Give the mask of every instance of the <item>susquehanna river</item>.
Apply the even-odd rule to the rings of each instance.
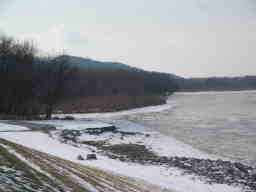
[[[128,119],[148,126],[150,129],[158,131],[166,135],[172,136],[205,152],[221,156],[255,166],[256,166],[256,91],[245,91],[241,92],[222,92],[188,93],[178,93],[171,96],[168,101],[173,107],[168,110],[162,112],[131,115],[127,116]]]

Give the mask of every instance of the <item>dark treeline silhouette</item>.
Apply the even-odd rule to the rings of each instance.
[[[79,72],[76,77],[78,77],[72,81],[76,81],[76,86],[75,90],[81,92],[77,95],[84,94],[87,96],[96,96],[103,95],[101,96],[112,95],[159,95],[168,94],[173,92],[177,89],[177,85],[173,78],[171,74],[156,72],[152,72],[146,71],[120,63],[112,62],[102,62],[89,59],[85,58],[70,56],[65,55],[64,58],[71,64],[79,69]],[[71,90],[74,85],[74,83],[72,83]]]
[[[221,77],[201,78],[193,78],[185,79],[181,78],[177,80],[178,86],[179,84],[180,91],[230,91],[251,90],[255,90],[256,88],[256,76],[245,76],[243,77]]]
[[[70,80],[67,84],[68,88],[67,96],[75,97],[84,96],[105,96],[128,95],[132,96],[137,95],[167,95],[173,93],[177,88],[177,84],[166,74],[154,72],[131,71],[123,70],[124,69],[116,70],[80,70],[82,69],[76,71],[76,76]]]
[[[124,68],[116,69],[100,69],[94,70],[79,68],[70,61],[67,56],[43,57],[38,57],[36,48],[29,41],[20,42],[8,37],[0,37],[0,86],[1,90],[0,99],[0,114],[11,115],[26,117],[36,116],[43,113],[49,119],[56,108],[59,104],[71,100],[79,100],[80,98],[114,96],[118,98],[140,96],[140,100],[136,99],[136,106],[140,106],[153,104],[161,104],[161,102],[152,102],[154,98],[173,93],[178,87],[168,74],[153,72],[148,72],[140,70],[132,71]],[[154,96],[146,102],[143,101],[143,96]],[[115,103],[115,98],[111,100]],[[140,105],[139,102],[144,103]]]
[[[63,95],[65,82],[67,81],[67,77],[73,69],[67,64],[67,62],[58,57],[39,58],[35,56],[37,51],[33,44],[27,41],[20,42],[8,37],[0,37],[0,86],[1,90],[0,99],[0,114],[5,114],[25,117],[26,116],[36,116],[44,110],[46,110],[47,117],[50,117],[54,106]]]
[[[0,41],[0,86],[1,90],[0,99],[0,113],[4,113],[23,114],[27,113],[32,112],[33,108],[29,107],[33,101],[35,92],[34,94],[35,83],[34,78],[34,55],[36,50],[28,42],[18,43],[13,40],[13,39],[2,37]]]
[[[113,69],[98,70],[100,69],[87,70],[79,69],[77,72],[75,77],[66,84],[68,88],[64,99],[56,109],[65,113],[75,112],[79,112],[83,113],[88,112],[106,112],[122,110],[152,105],[157,105],[166,103],[167,96],[173,93],[177,88],[176,82],[172,80],[169,75],[161,73],[141,71],[133,71],[122,69]]]

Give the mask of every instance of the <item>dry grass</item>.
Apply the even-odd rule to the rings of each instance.
[[[166,102],[164,98],[160,96],[88,96],[88,97],[72,99],[73,100],[66,100],[59,104],[57,111],[62,111],[65,113],[78,113],[99,112],[110,112],[124,110],[141,107],[156,105],[164,104]]]

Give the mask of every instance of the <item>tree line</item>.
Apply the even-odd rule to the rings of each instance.
[[[169,75],[161,73],[155,72],[137,71],[133,71],[121,69],[117,70],[86,70],[80,69],[76,71],[76,76],[68,81],[67,86],[69,91],[67,93],[69,97],[92,96],[107,96],[128,95],[132,96],[137,95],[167,95],[171,94],[176,91],[178,87],[176,83]]]
[[[33,44],[28,41],[17,41],[9,37],[4,36],[0,38],[0,87],[1,91],[0,98],[0,114],[8,114],[20,116],[30,116],[37,115],[45,109],[46,117],[50,118],[54,106],[62,95],[66,81],[70,78],[74,70],[68,65],[67,61],[58,56],[52,57],[37,57],[37,50]]]
[[[64,101],[71,98],[75,99],[80,97],[93,96],[118,95],[126,95],[130,96],[137,95],[163,95],[170,94],[177,89],[176,83],[166,74],[153,72],[139,71],[131,71],[122,69],[118,70],[86,70],[78,67],[74,67],[67,57],[62,55],[52,56],[39,56],[39,51],[30,41],[18,41],[10,37],[2,36],[0,39],[0,87],[1,91],[0,98],[0,114],[17,115],[15,116],[28,117],[37,116],[41,114],[45,114],[46,118],[50,118],[55,108],[59,101]]]
[[[179,84],[180,91],[233,91],[248,90],[252,90],[256,89],[256,76],[244,76],[242,77],[219,77],[199,78],[191,78],[185,79],[181,78],[177,80],[178,86]]]

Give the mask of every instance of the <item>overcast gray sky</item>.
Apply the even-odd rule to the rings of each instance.
[[[48,52],[53,52],[65,50],[68,54],[107,61],[117,61],[145,69],[173,73],[186,77],[217,76],[256,75],[256,0],[22,0],[0,0],[0,32],[13,36],[19,39],[32,39],[41,50]]]

